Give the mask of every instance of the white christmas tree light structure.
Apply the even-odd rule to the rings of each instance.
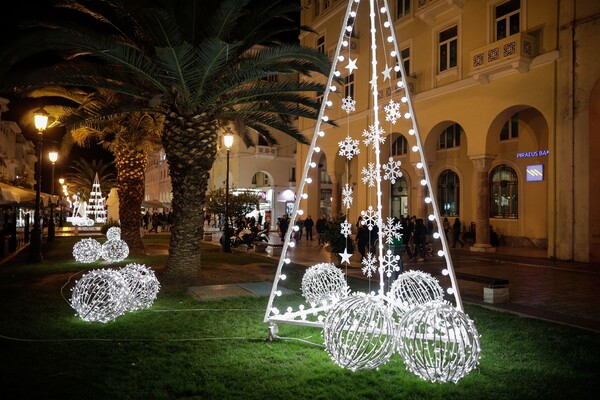
[[[383,329],[387,322],[379,324],[381,312],[380,304],[387,305],[391,315],[404,303],[419,303],[426,298],[402,292],[400,301],[392,306],[387,300],[396,296],[385,296],[385,279],[399,270],[397,257],[385,248],[399,235],[399,229],[390,218],[383,219],[382,181],[394,183],[401,175],[399,162],[386,156],[387,163],[382,163],[381,145],[386,141],[385,131],[380,121],[379,82],[391,85],[391,74],[393,70],[401,75],[396,89],[390,91],[393,98],[384,108],[387,123],[394,124],[400,120],[410,123],[409,133],[415,140],[412,150],[420,159],[416,165],[424,174],[420,183],[431,194],[435,193],[432,186],[410,94],[407,85],[407,78],[401,58],[387,1],[369,0],[371,67],[370,91],[373,105],[368,127],[362,134],[366,152],[359,150],[357,140],[351,137],[349,130],[339,139],[340,155],[350,160],[359,154],[364,154],[366,167],[362,168],[362,182],[367,193],[368,207],[360,213],[365,227],[379,239],[375,254],[367,254],[363,270],[368,277],[379,271],[379,290],[359,302],[354,295],[328,307],[299,304],[298,311],[289,306],[283,314],[275,304],[282,291],[277,287],[285,277],[283,270],[291,261],[289,250],[295,245],[291,238],[291,229],[285,234],[282,252],[264,319],[276,332],[277,323],[292,323],[310,326],[323,327],[326,346],[335,362],[347,368],[374,368],[388,356],[370,357],[376,354],[387,354],[389,336],[392,342],[399,341],[415,327],[427,325],[426,334],[441,328],[445,333],[431,343],[430,336],[415,337],[419,344],[411,346],[402,354],[418,360],[428,356],[425,352],[432,351],[454,356],[457,362],[444,364],[450,372],[427,374],[416,372],[422,367],[408,369],[431,380],[456,380],[472,369],[471,361],[479,357],[471,357],[479,347],[477,333],[472,324],[464,324],[465,316],[445,236],[435,232],[433,236],[440,241],[441,248],[436,254],[446,260],[446,268],[441,272],[449,277],[450,285],[444,292],[454,298],[453,317],[445,320],[440,327],[428,320],[428,313],[407,313],[399,323],[403,328],[399,334],[393,328]],[[306,185],[310,184],[309,169],[317,167],[316,156],[320,151],[318,141],[327,134],[321,125],[329,121],[328,111],[333,106],[338,90],[333,78],[341,76],[339,64],[351,73],[363,67],[349,45],[357,17],[360,0],[348,0],[342,27],[334,55],[313,137],[308,151],[291,218],[292,222],[305,213],[299,206],[308,196]],[[431,195],[424,200],[432,211],[426,218],[435,223],[438,230],[443,226],[435,199]],[[352,98],[346,97],[340,100],[341,107],[349,116],[359,105]],[[352,203],[353,189],[346,183],[343,192],[343,203],[348,209]],[[351,264],[348,248],[341,253],[342,263]],[[340,232],[348,239],[349,233],[347,218]],[[379,321],[372,326],[361,324],[362,318]],[[428,363],[413,362],[409,357],[407,365],[411,363],[428,367]],[[454,353],[444,347],[446,343],[453,343]],[[436,288],[431,296],[436,299],[440,295]],[[385,68],[377,65],[381,59],[385,59]],[[364,349],[354,354],[348,349]],[[351,337],[347,335],[356,332],[362,333]],[[366,361],[360,357],[365,354],[369,355]],[[348,115],[346,127],[351,122]],[[418,307],[426,307],[434,301]],[[372,302],[366,298],[379,299]],[[395,327],[399,322],[389,323]]]
[[[89,203],[87,207],[87,212],[91,215],[93,220],[100,223],[105,222],[106,218],[106,209],[104,203],[100,186],[98,174],[96,173],[90,194]]]

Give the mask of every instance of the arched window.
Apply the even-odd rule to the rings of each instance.
[[[440,212],[442,216],[456,216],[459,214],[460,206],[460,184],[458,175],[454,172],[450,170],[444,170],[440,176],[438,182],[438,195],[440,206]]]
[[[506,165],[500,165],[493,170],[491,174],[490,193],[490,216],[496,218],[518,218],[518,180],[517,175],[514,170]]]
[[[453,124],[447,128],[440,134],[439,145],[439,149],[447,149],[451,148],[460,147],[460,134],[461,128],[459,124]]]
[[[398,138],[392,143],[392,154],[393,156],[397,156],[406,155],[408,152],[408,142],[406,138],[402,135],[400,134]]]

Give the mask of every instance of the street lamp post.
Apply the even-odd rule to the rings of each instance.
[[[31,238],[29,252],[29,261],[34,262],[39,262],[43,261],[42,250],[42,231],[40,225],[40,204],[41,178],[42,151],[43,143],[43,131],[46,129],[48,120],[48,114],[42,107],[34,112],[34,118],[35,126],[38,131],[38,147],[37,151],[38,155],[37,164],[37,179],[35,205],[34,218],[34,225],[31,234]]]
[[[51,176],[51,187],[50,210],[50,217],[48,227],[48,241],[54,241],[55,237],[55,232],[54,211],[53,207],[54,185],[54,180],[55,164],[58,158],[58,153],[53,151],[49,153],[49,159],[52,163]]]
[[[226,182],[225,205],[225,223],[223,235],[225,236],[222,246],[223,246],[223,252],[227,253],[231,253],[230,237],[232,236],[231,229],[229,223],[229,165],[230,151],[233,144],[233,134],[229,130],[223,135],[224,145],[226,148]]]
[[[63,196],[61,193],[60,200],[60,204],[59,227],[63,228]],[[66,187],[64,178],[60,178],[59,181],[60,184],[62,189],[63,189],[63,194],[66,188]]]

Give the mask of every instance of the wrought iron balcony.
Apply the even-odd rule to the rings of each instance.
[[[470,52],[471,68],[469,75],[480,82],[485,83],[489,81],[490,77],[502,72],[513,69],[523,73],[529,71],[529,67],[534,57],[535,41],[534,37],[524,33],[518,33]]]

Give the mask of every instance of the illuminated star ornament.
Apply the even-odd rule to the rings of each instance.
[[[382,71],[383,76],[383,80],[384,82],[387,80],[391,80],[391,70],[393,69],[386,64],[384,71]]]
[[[348,253],[347,250],[347,248],[345,248],[343,253],[337,253],[340,255],[341,259],[340,264],[346,263],[346,265],[350,265],[350,258],[352,255],[352,253]]]
[[[346,67],[349,71],[349,74],[351,74],[354,72],[352,71],[359,68],[356,65],[357,59],[352,60],[352,59],[349,58],[348,61],[348,63]]]

